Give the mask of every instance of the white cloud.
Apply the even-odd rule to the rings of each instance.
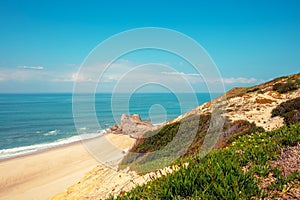
[[[204,79],[200,74],[179,72],[177,71],[160,71],[161,69],[156,66],[152,67],[150,66],[137,70],[133,71],[131,75],[131,70],[134,68],[135,64],[125,60],[121,60],[123,61],[117,63],[113,63],[103,75],[99,82],[112,83],[116,83],[123,75],[127,73],[128,80],[133,82],[137,80],[154,80],[158,81],[167,78],[171,82],[175,83],[183,78],[193,83],[204,83],[205,81],[210,84],[216,83],[221,81],[225,84],[252,84],[262,82],[262,80],[257,80],[256,78],[234,77],[226,78],[222,78],[219,80],[212,80]],[[99,77],[97,73],[103,65],[99,64],[89,68],[83,73],[77,74],[79,73],[71,69],[64,72],[48,71],[44,71],[44,66],[18,66],[17,69],[9,68],[0,68],[0,81],[10,80],[21,81],[34,80],[38,80],[58,82],[97,82]]]
[[[42,66],[19,66],[16,68],[25,69],[39,70],[43,70],[45,68]]]
[[[235,77],[232,77],[228,78],[222,78],[219,80],[205,80],[209,83],[215,83],[221,81],[223,81],[224,84],[250,84],[262,82],[262,80],[259,80],[255,78],[249,78],[241,77],[233,78]],[[170,71],[172,72],[161,72],[161,74],[172,76],[183,76],[188,79],[191,80],[195,81],[196,79],[194,78],[198,77],[197,80],[203,82],[202,76],[199,74],[186,74],[182,72]]]
[[[182,72],[170,71],[169,72],[163,71],[165,72],[161,72],[161,74],[170,75],[188,75]]]
[[[102,63],[85,68],[80,75],[77,67],[66,67],[61,70],[53,70],[49,69],[45,70],[45,68],[41,66],[20,66],[11,68],[5,67],[0,67],[0,82],[11,81],[20,82],[24,81],[47,82],[54,85],[56,84],[61,86],[70,85],[74,82],[82,83],[83,87],[88,88],[95,83],[99,82],[100,91],[112,91],[113,86],[118,86],[122,92],[126,92],[134,85],[140,85],[146,82],[153,83],[161,83],[167,86],[171,86],[185,92],[185,86],[187,83],[201,91],[206,89],[206,84],[212,87],[223,82],[225,85],[236,86],[243,84],[252,84],[262,82],[254,78],[237,77],[223,78],[218,80],[210,79],[205,79],[201,74],[191,73],[185,73],[181,71],[177,71],[171,67],[157,64],[141,65],[126,60],[122,60],[110,65],[99,81],[99,73],[107,66]]]
[[[50,75],[51,73],[47,71],[43,70],[45,68],[41,66],[17,66],[17,67],[10,68],[12,67],[1,67],[0,70],[0,81],[24,81],[39,80],[43,80],[47,79]]]
[[[255,78],[248,78],[240,77],[236,78],[230,77],[232,78],[223,78],[223,82],[226,84],[234,84],[238,83],[245,84],[258,83],[259,81]]]
[[[78,74],[78,72],[77,71],[76,73],[74,73],[71,75],[71,79],[67,79],[73,82],[96,82],[96,81],[95,77],[90,76],[90,75],[80,73],[82,74]],[[59,79],[58,80],[59,82]]]

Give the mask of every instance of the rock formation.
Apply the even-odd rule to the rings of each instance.
[[[150,130],[152,130],[156,127],[148,120],[144,121],[143,122],[138,114],[134,114],[131,116],[127,114],[123,114],[121,117],[121,123],[120,125],[118,124],[113,125],[110,129],[109,132],[119,134],[124,134],[129,135],[135,138],[138,138],[142,136],[142,134]]]

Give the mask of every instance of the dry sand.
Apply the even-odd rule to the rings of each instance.
[[[87,172],[98,166],[102,166],[104,168],[109,168],[104,165],[99,163],[94,157],[101,158],[101,161],[109,161],[114,164],[117,164],[114,161],[118,160],[124,156],[124,151],[134,144],[135,139],[128,137],[130,136],[120,135],[107,134],[107,135],[93,139],[84,142],[84,145],[80,142],[61,147],[55,148],[47,151],[25,156],[3,161],[0,162],[0,199],[20,199],[24,200],[29,199],[37,199],[41,200],[50,198],[56,194],[64,191],[65,189],[79,181],[84,175]],[[88,145],[88,150],[84,147]],[[89,153],[89,152],[93,152],[93,156]]]

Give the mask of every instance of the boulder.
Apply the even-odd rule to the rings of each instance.
[[[138,114],[134,114],[131,116],[127,114],[123,114],[121,117],[121,124],[120,126],[124,134],[132,135],[134,137],[138,137],[140,136],[147,131],[152,130],[153,126],[149,120],[143,122]]]
[[[114,124],[110,129],[109,132],[112,132],[117,134],[121,134],[122,133],[122,129],[121,128],[118,124]]]

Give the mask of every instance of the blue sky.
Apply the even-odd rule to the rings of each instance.
[[[257,84],[275,77],[299,72],[300,66],[300,1],[263,1],[249,0],[225,1],[177,0],[169,1],[157,0],[131,1],[127,0],[87,1],[10,0],[0,1],[0,93],[55,92],[72,92],[74,76],[82,63],[91,50],[104,40],[111,36],[120,32],[135,28],[148,27],[160,27],[173,29],[187,35],[195,40],[205,48],[216,64],[223,78],[227,89],[236,86],[244,86]],[[153,58],[158,58],[158,62],[168,63],[180,73],[189,73],[187,66],[183,66],[179,60],[173,57],[153,52],[149,53],[145,52],[124,58],[117,64],[122,66],[131,63],[142,63],[153,62]],[[203,87],[198,87],[199,91],[204,90]]]

